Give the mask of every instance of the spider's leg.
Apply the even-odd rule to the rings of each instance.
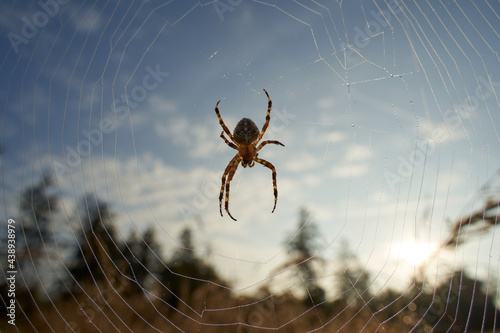
[[[275,144],[283,146],[285,145],[280,142],[275,140],[267,140],[262,142],[261,142],[257,148],[256,147],[256,151],[258,151],[263,148],[266,144]]]
[[[220,137],[224,140],[226,144],[230,146],[232,148],[237,150],[239,149],[238,146],[229,141],[224,135],[224,130],[222,133],[221,131]]]
[[[274,206],[272,212],[273,213],[276,207],[278,194],[276,180],[276,170],[274,166],[274,165],[267,161],[259,158],[255,158],[255,162],[259,163],[272,170],[273,189],[274,191]]]
[[[223,129],[232,141],[235,141],[230,131],[226,125],[225,124],[221,116],[219,111],[218,106],[220,102],[220,100],[219,100],[216,105],[215,110],[217,116],[220,124]]]
[[[224,196],[224,190],[226,182],[226,176],[230,173],[233,168],[235,168],[235,163],[239,163],[239,156],[237,153],[228,164],[224,172],[222,177],[222,181],[219,198],[220,214],[222,216],[223,216],[222,209],[222,199]],[[227,197],[226,200],[227,202]]]
[[[263,89],[268,99],[268,106],[265,124],[264,124],[262,129],[258,137],[255,142],[256,143],[260,141],[263,136],[269,125],[270,119],[270,114],[272,106],[272,102],[266,90],[264,89]]]
[[[225,185],[225,209],[229,216],[235,221],[237,221],[231,214],[228,207],[229,205],[229,201],[230,183],[234,175],[241,160],[241,156],[237,155],[237,159],[234,163],[234,165],[229,172],[229,173],[226,184]]]

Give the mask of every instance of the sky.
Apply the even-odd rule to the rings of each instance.
[[[67,221],[84,193],[91,193],[109,203],[118,216],[115,222],[124,238],[132,231],[154,226],[166,252],[177,247],[179,232],[187,226],[195,229],[196,249],[216,264],[220,271],[230,277],[236,290],[253,290],[267,281],[286,260],[286,246],[297,228],[299,208],[306,207],[311,213],[308,223],[316,223],[321,231],[318,256],[326,258],[324,281],[331,280],[342,239],[347,240],[362,267],[372,273],[378,286],[409,282],[417,261],[412,252],[427,252],[448,237],[450,222],[480,206],[488,195],[498,195],[500,91],[500,28],[498,3],[488,1],[466,2],[338,1],[232,0],[209,1],[85,2],[48,0],[43,2],[20,1],[0,4],[0,103],[2,107],[1,134],[1,219],[19,218],[19,193],[46,172],[54,176]],[[274,213],[271,171],[258,163],[252,168],[239,168],[231,183],[230,210],[237,222],[219,214],[218,198],[222,173],[236,152],[220,139],[221,128],[213,108],[218,101],[222,118],[231,131],[241,118],[251,118],[260,129],[265,121],[267,102],[265,88],[273,102],[270,125],[262,140],[278,140],[286,146],[268,145],[258,153],[277,169],[278,204]],[[470,243],[443,254],[443,259],[456,269],[464,265],[480,275],[498,270],[500,247],[494,244],[494,231],[470,239]]]

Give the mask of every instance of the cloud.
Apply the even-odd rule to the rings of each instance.
[[[338,143],[346,140],[347,136],[345,132],[334,130],[330,130],[330,126],[315,125],[309,128],[305,131],[305,136],[307,144],[311,146],[316,146],[321,145]]]
[[[349,178],[360,177],[367,174],[369,171],[367,160],[371,157],[372,154],[369,146],[365,145],[356,144],[348,147],[343,156],[340,162],[331,169],[330,175],[335,178]]]
[[[287,162],[285,167],[287,171],[296,172],[300,172],[309,170],[310,171],[315,169],[323,164],[323,163],[318,156],[311,153],[307,151],[300,151],[295,154],[294,158]]]
[[[349,164],[347,165],[341,165],[333,167],[330,172],[330,175],[334,177],[335,178],[351,178],[360,177],[368,173],[369,170],[367,165],[357,164]]]
[[[217,150],[217,146],[221,143],[216,134],[213,126],[202,123],[196,123],[184,117],[175,116],[163,121],[159,121],[155,122],[154,127],[156,134],[162,138],[170,139],[170,141],[173,145],[185,148],[188,155],[195,158],[204,158],[212,155]]]
[[[108,202],[113,210],[117,215],[117,221],[124,227],[130,229],[131,225],[140,229],[146,225],[152,223],[156,225],[175,225],[174,229],[168,229],[168,235],[174,234],[185,221],[181,211],[181,204],[191,205],[192,199],[199,190],[199,186],[205,182],[207,177],[207,170],[202,167],[189,168],[175,167],[167,164],[159,158],[150,153],[146,153],[136,157],[119,158],[96,156],[83,160],[81,168],[75,168],[61,177],[56,179],[62,198],[68,203],[79,202],[86,193],[91,193],[101,200]],[[47,166],[45,169],[49,170],[51,161],[58,158],[54,156],[47,156],[42,158]],[[70,205],[66,209],[69,215],[76,208]],[[205,207],[195,207],[200,211]]]
[[[350,146],[346,153],[344,157],[346,161],[352,162],[353,161],[367,161],[370,156],[370,147],[365,145],[355,144],[357,145]]]
[[[165,98],[162,94],[158,94],[154,93],[156,94],[151,94],[148,98],[148,104],[150,111],[159,116],[172,115],[179,111],[177,105],[170,99]]]
[[[182,143],[190,139],[187,138],[188,124],[188,120],[185,118],[178,117],[174,119],[170,119],[166,121],[159,121],[155,122],[154,126],[155,132],[156,130],[157,135],[163,138],[172,138],[172,142],[176,144]]]
[[[100,12],[92,7],[91,6],[85,14],[79,15],[80,19],[74,19],[70,21],[78,31],[84,33],[92,33],[96,32],[101,31],[105,23],[105,21],[102,16],[102,11]]]
[[[326,110],[329,112],[338,104],[337,101],[340,100],[334,97],[325,97],[317,100],[316,103],[317,108],[322,110]]]
[[[459,117],[455,117],[456,121],[451,124],[449,124],[442,122],[435,123],[428,119],[421,120],[420,124],[424,130],[424,134],[428,140],[442,144],[448,142],[452,141],[456,142],[466,138],[466,132],[463,130],[462,123],[457,120],[461,119]]]

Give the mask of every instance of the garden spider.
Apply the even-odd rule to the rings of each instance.
[[[222,199],[224,195],[224,188],[226,193],[225,198],[225,210],[232,219],[237,221],[230,213],[228,207],[229,199],[230,183],[241,161],[242,167],[253,167],[255,162],[259,163],[272,170],[272,175],[274,194],[274,206],[272,212],[273,213],[276,207],[277,199],[276,170],[274,166],[269,162],[259,158],[257,152],[267,144],[276,144],[284,146],[281,142],[274,140],[269,140],[263,141],[256,147],[257,143],[260,141],[269,125],[272,102],[266,90],[263,89],[268,99],[268,106],[266,120],[260,132],[258,128],[254,122],[246,117],[240,120],[233,131],[234,136],[229,130],[222,119],[218,107],[220,100],[217,103],[215,109],[220,124],[223,129],[220,136],[228,146],[238,151],[238,152],[227,165],[222,177],[222,182],[219,199],[220,213],[222,217]],[[233,142],[230,142],[224,135],[225,132]]]

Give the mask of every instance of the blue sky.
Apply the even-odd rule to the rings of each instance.
[[[363,265],[377,277],[379,285],[404,280],[413,269],[398,251],[398,244],[416,240],[431,246],[447,237],[447,219],[455,219],[483,202],[485,182],[490,181],[489,193],[498,193],[498,136],[500,77],[498,11],[487,2],[441,2],[437,5],[395,1],[355,2],[313,1],[201,1],[78,3],[70,0],[46,10],[34,1],[0,5],[0,104],[2,108],[2,145],[6,151],[1,155],[3,218],[18,216],[18,193],[46,170],[55,175],[69,220],[76,201],[88,191],[111,203],[118,215],[116,222],[124,234],[154,224],[166,249],[173,248],[180,230],[189,225],[197,230],[198,250],[210,249],[210,258],[233,279],[239,289],[258,287],[285,259],[284,243],[296,227],[299,206],[307,206],[322,232],[321,253],[329,262],[322,274],[329,280],[341,238],[347,239]],[[219,99],[222,117],[231,130],[242,117],[252,118],[260,128],[264,123],[267,104],[264,87],[273,101],[272,121],[264,138],[282,141],[286,147],[267,145],[258,155],[276,165],[279,196],[276,210],[272,215],[273,196],[270,170],[259,165],[239,170],[231,183],[230,209],[237,222],[219,216],[218,197],[222,172],[235,153],[219,137],[221,130],[213,108]],[[484,274],[484,268],[492,270],[500,249],[494,245],[492,232],[446,256],[454,268],[463,263]]]

